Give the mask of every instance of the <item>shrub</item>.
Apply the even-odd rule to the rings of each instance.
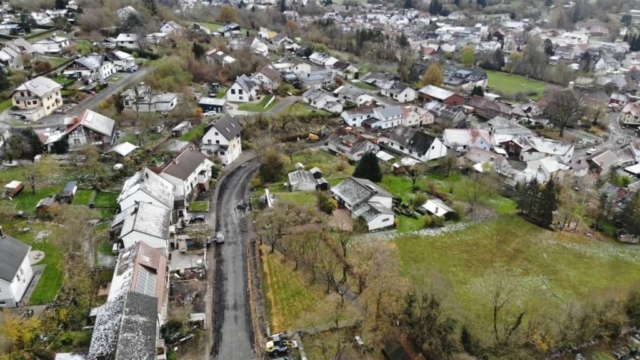
[[[40,73],[51,70],[52,67],[50,63],[46,61],[36,61],[34,65],[34,70],[36,73]]]
[[[428,200],[426,195],[422,193],[419,193],[415,195],[411,201],[412,203],[413,208],[416,209],[425,204],[427,201]]]
[[[254,176],[251,181],[251,184],[253,188],[257,188],[261,186],[262,185],[262,181],[261,180],[258,176]]]
[[[317,192],[316,197],[317,199],[317,203],[319,210],[329,215],[331,215],[333,212],[337,207],[337,203],[336,202],[334,207],[334,202],[331,202],[331,200],[325,193],[321,192]]]

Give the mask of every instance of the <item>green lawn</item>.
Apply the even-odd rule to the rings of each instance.
[[[220,28],[224,26],[223,24],[210,23],[202,22],[197,22],[199,25],[210,30],[211,32],[216,31]],[[194,23],[197,23],[194,21],[185,21],[185,24],[188,26]]]
[[[225,97],[226,95],[226,89],[221,89],[217,92],[216,97],[216,98],[221,99]]]
[[[288,171],[293,171],[293,164],[302,163],[308,171],[309,170],[317,166],[323,173],[323,177],[333,183],[332,180],[343,179],[352,175],[354,171],[354,166],[350,165],[346,159],[340,156],[336,156],[324,151],[317,151],[305,150],[292,155],[292,168]]]
[[[488,86],[492,89],[496,89],[506,94],[515,94],[518,92],[526,93],[530,91],[536,91],[538,95],[532,96],[528,96],[534,99],[539,99],[543,95],[546,84],[539,81],[528,79],[526,77],[518,75],[513,75],[503,72],[487,71],[488,81]]]
[[[0,103],[0,112],[10,108],[13,106],[12,101],[11,99],[8,99],[1,102]]]
[[[206,123],[202,123],[195,127],[194,127],[189,131],[180,137],[179,140],[186,141],[190,141],[195,138],[199,138],[203,136],[204,134],[204,130],[207,124]]]
[[[110,82],[116,82],[121,80],[122,78],[120,76],[114,75],[116,76],[112,76],[107,80]]]
[[[283,110],[280,114],[285,114],[293,116],[309,116],[314,115],[329,116],[333,115],[329,112],[324,110],[319,110],[312,108],[307,105],[303,103],[296,102],[287,108]]]
[[[35,208],[38,202],[42,199],[50,196],[54,194],[58,194],[62,189],[63,185],[58,185],[53,187],[43,188],[40,189],[36,188],[36,193],[34,194],[32,193],[31,188],[28,184],[24,184],[25,187],[21,193],[14,200],[16,204],[16,209],[18,210],[35,212]]]
[[[490,322],[489,287],[490,273],[503,268],[517,286],[517,293],[512,297],[524,306],[528,305],[541,304],[550,309],[557,309],[573,301],[585,301],[588,296],[598,292],[626,290],[637,282],[637,275],[640,271],[640,247],[626,245],[607,241],[603,242],[577,235],[549,231],[538,227],[514,215],[503,215],[496,219],[487,221],[456,231],[430,237],[423,237],[408,235],[398,238],[395,243],[399,251],[403,274],[416,284],[422,283],[435,271],[450,283],[453,294],[462,309],[461,315],[469,319],[479,331],[488,330]]]
[[[272,108],[278,101],[277,99],[272,102],[269,106],[265,108],[265,107],[272,97],[270,96],[264,96],[260,102],[256,103],[248,103],[242,104],[238,106],[238,110],[244,111],[255,112],[265,112]]]
[[[42,57],[38,60],[45,61],[46,61],[50,63],[52,68],[56,68],[70,61],[71,59],[59,57]]]
[[[207,201],[197,201],[189,203],[189,211],[192,212],[208,212],[209,210],[209,202]]]
[[[117,200],[118,194],[114,193],[106,192],[98,192],[98,193],[95,198],[94,202],[96,208],[117,208]]]
[[[416,219],[410,217],[404,216],[396,216],[396,219],[398,222],[397,230],[400,232],[408,232],[420,230],[424,228],[424,218],[420,217]]]
[[[304,192],[298,191],[300,192],[278,192],[274,193],[275,197],[298,205],[305,206],[316,206],[316,197],[315,192]]]
[[[82,190],[77,190],[76,194],[74,198],[73,203],[75,205],[81,205],[88,206],[91,200],[93,192],[93,190],[92,190],[80,189]]]
[[[351,84],[359,88],[366,90],[377,90],[377,87],[371,85],[362,81],[352,81]]]
[[[60,31],[56,29],[49,29],[51,30],[47,30],[39,32],[33,32],[25,37],[25,38],[28,42],[32,44],[39,41],[44,39],[53,35],[53,32],[57,32],[60,36],[65,36],[65,34],[64,33],[60,34]]]
[[[79,53],[85,55],[91,52],[92,43],[88,40],[78,40],[74,42],[75,47],[78,52]]]
[[[309,286],[303,282],[298,273],[293,272],[292,264],[282,262],[282,258],[277,254],[267,254],[267,249],[263,255],[264,289],[267,299],[267,306],[269,314],[269,318],[270,328],[272,332],[278,332],[292,329],[301,326],[301,316],[309,311],[315,306],[319,299]]]

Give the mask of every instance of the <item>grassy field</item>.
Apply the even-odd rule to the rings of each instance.
[[[67,34],[56,29],[52,29],[50,30],[46,30],[38,32],[38,33],[34,32],[28,35],[26,40],[30,43],[32,44],[39,41],[47,38],[53,35],[53,32],[57,32],[58,36],[63,36],[63,37]]]
[[[209,202],[207,201],[197,201],[189,203],[189,211],[194,212],[208,212],[209,210]]]
[[[15,198],[16,209],[19,210],[26,211],[35,212],[35,208],[38,202],[42,199],[58,193],[63,189],[63,185],[59,185],[52,187],[40,189],[36,188],[36,192],[37,193],[33,194],[30,187],[25,183],[25,187],[21,194]]]
[[[302,326],[301,315],[305,312],[309,312],[316,304],[319,299],[316,293],[307,286],[297,274],[293,272],[291,264],[285,263],[279,254],[267,254],[269,249],[265,248],[263,259],[263,269],[265,277],[264,292],[267,296],[267,305],[270,316],[269,319],[270,327],[272,332],[278,332]]]
[[[366,90],[377,90],[377,88],[376,87],[362,81],[352,81],[351,84],[359,88]]]
[[[100,208],[117,208],[117,200],[118,194],[114,193],[104,192],[99,192],[96,196],[94,201],[95,203],[95,207]]]
[[[320,115],[329,116],[332,114],[327,111],[314,109],[303,103],[296,102],[287,108],[283,110],[280,114],[285,114],[295,116],[301,116]]]
[[[210,30],[211,31],[216,31],[220,28],[224,26],[223,24],[209,23],[201,22],[197,22],[200,26],[201,26]],[[185,24],[188,26],[196,22],[192,21],[185,21]]]
[[[0,103],[0,111],[3,111],[10,108],[13,104],[11,99],[8,99],[1,102]]]
[[[204,130],[206,126],[206,123],[202,123],[195,127],[194,127],[189,131],[180,137],[179,140],[186,141],[191,141],[192,139],[202,137],[204,134]]]
[[[51,57],[46,57],[42,56],[39,60],[49,62],[51,65],[52,69],[56,68],[69,61],[71,59],[66,58],[58,57],[49,56]]]
[[[93,190],[92,190],[80,189],[82,190],[77,190],[76,194],[74,198],[73,203],[75,205],[81,205],[88,206],[91,200],[93,192]]]
[[[260,102],[256,103],[248,103],[242,104],[238,106],[238,110],[244,111],[255,112],[265,112],[272,108],[278,101],[277,99],[270,103],[268,107],[265,107],[270,100],[271,100],[271,96],[264,96]]]
[[[298,205],[307,206],[316,206],[316,197],[315,192],[278,192],[273,194],[275,197]]]
[[[496,219],[477,224],[458,231],[430,237],[405,236],[397,239],[395,243],[398,249],[404,275],[417,284],[423,283],[430,273],[438,272],[450,283],[457,301],[471,321],[482,329],[490,324],[488,290],[489,273],[503,268],[518,286],[517,300],[523,304],[539,303],[552,308],[558,308],[573,301],[580,300],[593,293],[625,290],[638,281],[636,274],[640,272],[640,248],[613,242],[601,242],[578,235],[548,231],[540,228],[514,215],[503,215]]]
[[[78,41],[74,41],[74,45],[78,53],[85,55],[89,53],[91,51],[92,43],[88,40],[76,40]]]
[[[396,216],[398,223],[397,230],[400,232],[408,232],[420,230],[424,228],[424,222],[425,224],[424,218],[420,217],[416,219],[410,217],[404,216]]]
[[[342,157],[332,155],[324,151],[314,151],[306,150],[301,152],[297,153],[292,156],[292,164],[295,164],[299,162],[303,164],[307,170],[317,167],[323,172],[323,177],[330,181],[335,180],[339,182],[343,179],[352,175],[355,167],[351,165]]]
[[[512,75],[503,72],[487,71],[488,81],[488,86],[492,89],[496,89],[506,94],[515,94],[518,92],[526,93],[530,91],[536,91],[537,95],[529,97],[535,99],[539,99],[543,95],[546,84],[539,81],[528,79],[526,77],[518,75]]]

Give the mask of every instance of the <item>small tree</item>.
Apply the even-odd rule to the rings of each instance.
[[[474,86],[474,88],[472,90],[471,95],[474,96],[474,95],[477,96],[484,97],[484,91],[482,87],[480,86]]]
[[[547,38],[547,39],[544,40],[544,49],[545,53],[549,56],[553,56],[554,54],[553,44],[552,44],[551,40]]]
[[[192,47],[192,51],[194,55],[197,59],[201,59],[205,54],[206,53],[206,49],[203,46],[196,42],[194,42]]]
[[[475,59],[475,53],[474,55],[475,50],[473,46],[466,46],[462,51],[460,57],[460,61],[467,67],[471,67],[474,65]]]
[[[259,176],[263,184],[271,183],[279,180],[284,173],[285,167],[285,161],[279,153],[272,149],[269,149],[260,157],[261,165],[259,172]]]
[[[225,23],[230,23],[232,22],[237,23],[238,21],[238,15],[236,9],[230,6],[226,6],[222,7],[218,17],[218,21]]]
[[[321,211],[329,215],[331,215],[336,208],[337,208],[337,204],[323,192],[317,192],[316,195],[317,202],[318,208]]]
[[[353,174],[354,177],[366,179],[376,183],[382,181],[382,173],[378,161],[376,154],[372,152],[368,152],[363,155],[360,161],[359,161]]]
[[[67,153],[69,148],[68,137],[69,136],[65,135],[62,138],[55,142],[53,144],[51,148],[51,152],[55,154],[65,154]]]
[[[428,200],[426,195],[422,193],[419,193],[415,195],[411,202],[414,209],[416,209],[420,207],[426,203],[427,201]]]
[[[421,85],[424,86],[431,85],[436,86],[440,86],[444,79],[441,71],[438,65],[434,63],[435,64],[431,64],[425,73],[421,81]]]
[[[565,128],[576,124],[582,115],[582,108],[580,102],[572,90],[560,90],[562,91],[557,91],[551,94],[550,99],[551,99],[546,109],[546,112],[550,119],[559,129],[559,136],[563,137]]]

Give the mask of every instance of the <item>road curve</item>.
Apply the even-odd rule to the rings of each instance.
[[[248,162],[233,170],[225,178],[220,186],[216,210],[216,231],[223,231],[226,242],[215,249],[214,292],[214,311],[212,359],[227,360],[247,360],[254,359],[253,346],[253,330],[248,291],[249,287],[247,269],[247,229],[250,225],[250,221],[245,216],[245,208],[250,200],[248,189],[251,177],[257,171],[259,164],[257,159]]]

